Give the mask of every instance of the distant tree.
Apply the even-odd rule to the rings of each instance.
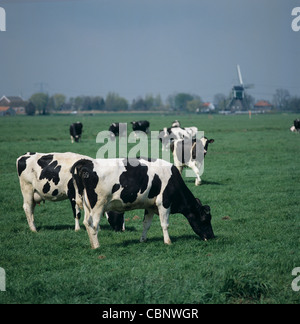
[[[142,111],[145,110],[149,110],[149,108],[146,101],[142,98],[140,97],[136,99],[133,99],[133,101],[131,105],[131,109],[134,110],[138,110]]]
[[[214,96],[214,98],[213,103],[218,110],[225,110],[227,106],[228,102],[228,96],[227,98],[224,94],[220,93],[219,93]]]
[[[175,109],[175,94],[170,95],[168,96],[166,102],[167,100],[167,105],[169,109]]]
[[[92,101],[91,97],[87,96],[83,96],[82,99],[82,110],[92,110]]]
[[[30,97],[30,101],[32,102],[38,111],[39,113],[44,115],[48,113],[49,112],[47,108],[47,106],[49,98],[48,94],[42,93],[35,93]]]
[[[300,97],[294,96],[295,97],[291,97],[289,101],[288,108],[290,110],[293,112],[298,113],[300,113]]]
[[[31,115],[29,116],[35,115],[36,108],[34,104],[30,101],[26,104],[25,109],[25,111],[27,115]]]
[[[53,96],[49,97],[48,98],[47,104],[46,106],[46,110],[47,112],[54,111],[55,109],[55,104]]]
[[[187,104],[188,102],[193,100],[194,98],[191,94],[185,93],[178,93],[175,97],[174,99],[175,109],[181,111],[185,111],[187,107]]]
[[[247,109],[250,110],[253,108],[255,102],[255,98],[251,95],[247,93],[245,93],[244,101],[245,99]]]
[[[128,106],[129,106],[127,101],[125,98],[121,97],[118,94],[111,92],[109,94],[108,92],[105,102],[105,106],[106,110],[111,111],[123,111],[128,110]]]
[[[91,102],[92,111],[93,110],[104,110],[105,106],[105,102],[103,98],[99,96],[95,96],[97,97],[92,97]]]
[[[156,97],[151,94],[148,94],[144,97],[146,98],[139,97],[135,99],[134,98],[131,105],[131,109],[134,110],[159,110],[164,109],[162,100],[160,95],[157,95]]]
[[[196,112],[200,110],[202,106],[202,104],[203,104],[201,99],[195,99],[188,101],[186,104],[186,110],[189,112]]]
[[[56,111],[61,110],[61,109],[65,103],[66,101],[66,96],[62,94],[55,94],[52,96],[53,100],[53,109]]]
[[[274,95],[273,96],[273,103],[275,107],[279,110],[284,110],[288,109],[288,106],[290,98],[290,94],[288,90],[284,89],[277,89]]]
[[[159,93],[154,99],[154,109],[156,110],[165,109],[163,102]]]
[[[73,105],[75,110],[81,110],[83,105],[83,97],[81,96],[76,96],[78,97],[74,98]]]

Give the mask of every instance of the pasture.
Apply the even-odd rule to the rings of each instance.
[[[6,270],[6,292],[0,291],[0,303],[98,303],[102,304],[133,303],[300,303],[300,292],[292,291],[292,270],[300,265],[299,245],[300,241],[300,134],[291,133],[289,129],[294,119],[299,116],[286,114],[270,115],[253,115],[251,120],[246,116],[193,115],[127,114],[103,114],[95,116],[47,116],[0,118],[0,266]],[[171,124],[174,119],[179,119],[183,126],[197,126],[209,138],[214,138],[215,142],[209,147],[201,186],[195,187],[193,178],[184,178],[193,194],[211,207],[212,223],[216,239],[205,242],[200,240],[192,230],[184,216],[179,214],[171,215],[169,232],[173,245],[165,246],[159,220],[156,215],[148,234],[148,243],[138,243],[142,230],[143,210],[126,212],[126,233],[117,233],[112,231],[106,219],[102,219],[99,235],[100,249],[91,251],[87,233],[82,224],[79,232],[74,232],[74,221],[69,201],[56,203],[48,202],[36,207],[35,218],[38,233],[30,232],[22,206],[22,198],[15,165],[16,158],[26,152],[74,152],[88,155],[95,158],[100,145],[95,142],[98,131],[107,130],[111,122],[127,122],[146,118],[151,123],[150,130],[158,130]],[[69,125],[78,120],[83,123],[83,134],[81,143],[71,143],[68,131]]]

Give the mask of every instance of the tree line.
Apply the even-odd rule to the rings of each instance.
[[[207,112],[207,107],[205,107],[202,98],[198,95],[182,92],[169,95],[164,103],[160,95],[155,96],[151,94],[133,99],[131,103],[125,98],[114,92],[107,93],[106,98],[99,96],[80,96],[67,98],[64,94],[55,94],[51,96],[42,92],[31,95],[25,108],[28,115],[41,114],[45,115],[52,112],[65,111],[107,111],[111,112],[124,111],[166,111],[187,112],[191,113],[200,112]],[[272,102],[274,111],[283,111],[300,112],[300,97],[296,96],[291,96],[288,90],[278,88],[273,96]],[[226,110],[231,99],[231,94],[227,95],[218,93],[214,97],[213,103],[215,107],[214,112],[222,110]],[[246,93],[246,100],[252,108],[255,102],[254,97]]]

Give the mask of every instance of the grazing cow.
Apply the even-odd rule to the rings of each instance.
[[[197,186],[201,184],[200,172],[203,161],[208,149],[208,144],[213,143],[215,139],[207,139],[205,136],[200,139],[183,139],[175,140],[171,145],[171,150],[173,154],[174,160],[174,164],[181,174],[184,166],[190,167],[194,171],[196,175],[195,185]]]
[[[295,119],[297,120],[294,120],[294,125],[289,129],[293,132],[300,132],[300,121],[299,119]]]
[[[98,233],[99,223],[102,216],[105,211],[110,210],[121,212],[136,209],[145,209],[145,213],[143,225],[143,232],[140,241],[143,242],[147,240],[147,232],[150,227],[154,214],[159,214],[165,244],[172,244],[168,232],[169,214],[177,213],[181,213],[186,217],[195,233],[203,240],[212,239],[214,235],[211,224],[210,207],[202,205],[200,200],[196,199],[186,185],[176,167],[168,162],[158,159],[154,160],[150,160],[142,158],[124,159],[99,159],[95,160],[83,159],[75,163],[71,170],[73,176],[76,192],[76,199],[81,198],[77,203],[83,205],[85,214],[84,221],[88,234],[92,248],[99,248]]]
[[[109,128],[109,131],[113,133],[115,136],[119,136],[120,135],[120,131],[119,126],[120,128],[120,123],[112,123]]]
[[[80,136],[81,138],[82,130],[83,126],[81,122],[77,122],[70,125],[70,131],[71,141],[73,144],[75,139],[75,142],[79,142]]]
[[[36,228],[34,222],[34,209],[36,204],[46,200],[53,201],[70,200],[75,221],[75,231],[80,229],[79,221],[80,217],[80,210],[78,206],[75,202],[75,191],[70,170],[73,164],[80,159],[90,160],[90,157],[69,152],[67,153],[51,153],[47,154],[41,153],[28,153],[18,158],[16,163],[23,199],[23,206],[30,229],[36,233]],[[108,212],[108,220],[115,231],[120,231],[124,222],[124,215],[117,215],[113,212]],[[123,224],[120,226],[120,220],[123,220]]]
[[[149,121],[143,120],[141,121],[135,121],[131,122],[133,131],[141,131],[146,133],[147,134],[149,133],[149,129],[150,125]]]

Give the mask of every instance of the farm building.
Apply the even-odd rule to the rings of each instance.
[[[8,106],[0,106],[0,116],[14,116],[16,115],[16,111],[12,108]]]
[[[13,116],[17,114],[25,114],[25,110],[26,102],[19,96],[2,96],[0,99],[0,116]]]
[[[263,100],[261,100],[257,102],[253,107],[253,111],[264,113],[265,112],[270,112],[272,110],[273,106],[273,105],[269,103],[270,102]]]

